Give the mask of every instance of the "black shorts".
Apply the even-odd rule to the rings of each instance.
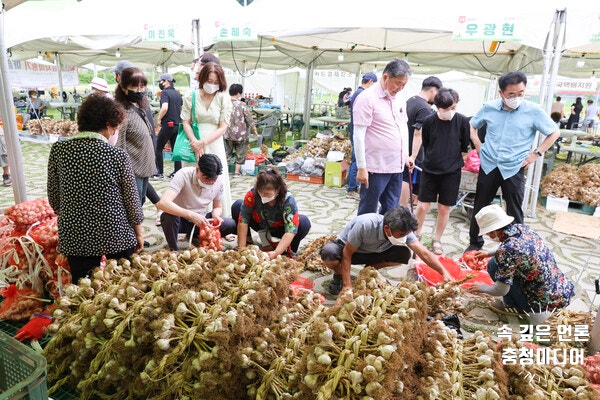
[[[419,200],[426,203],[436,202],[448,206],[454,206],[457,200],[461,177],[461,171],[459,168],[457,171],[447,174],[436,175],[422,171],[419,190]]]

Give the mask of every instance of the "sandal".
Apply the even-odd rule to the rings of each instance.
[[[435,255],[443,255],[444,253],[442,245],[440,240],[434,240],[436,239],[432,240],[432,250]]]

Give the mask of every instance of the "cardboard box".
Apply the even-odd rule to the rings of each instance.
[[[286,175],[286,179],[296,181],[312,183],[319,184],[323,184],[324,182],[324,177],[322,176],[316,176],[302,175],[287,173]]]
[[[347,172],[349,165],[345,160],[339,162],[337,161],[327,161],[325,171],[324,182],[325,186],[337,187],[341,187],[345,183],[346,179]]]

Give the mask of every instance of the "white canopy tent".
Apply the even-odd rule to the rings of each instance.
[[[258,68],[283,69],[299,66],[308,69],[304,109],[310,109],[311,72],[318,68],[338,68],[358,75],[382,66],[394,57],[406,58],[416,72],[424,75],[453,70],[458,70],[492,79],[509,70],[521,70],[528,74],[541,73],[548,60],[544,55],[544,44],[554,9],[562,7],[561,0],[549,0],[543,5],[507,0],[501,8],[523,22],[518,33],[521,42],[504,41],[492,52],[491,41],[453,41],[452,36],[460,17],[499,15],[499,9],[490,14],[487,4],[464,1],[446,2],[438,0],[412,5],[404,13],[392,0],[374,0],[357,9],[347,2],[336,0],[325,2],[314,0],[299,2],[275,0],[255,0],[250,6],[242,8],[233,0],[225,5],[206,2],[191,3],[181,0],[174,0],[169,3],[170,13],[158,12],[164,8],[164,2],[149,0],[142,4],[112,0],[30,0],[10,11],[0,27],[0,40],[8,42],[0,49],[5,60],[5,50],[10,47],[11,59],[28,59],[47,51],[65,65],[93,63],[110,67],[118,61],[114,50],[119,49],[122,57],[141,65],[186,65],[193,58],[192,51],[202,43],[208,44],[214,36],[215,26],[207,26],[207,21],[252,21],[259,34],[258,40],[247,42],[219,42],[210,48],[217,52],[224,65],[244,71]],[[570,10],[559,71],[561,75],[590,77],[600,66],[598,43],[590,43],[591,33],[595,31],[593,6],[586,4]],[[142,43],[139,33],[139,21],[165,23],[171,18],[186,25],[190,23],[195,11],[202,16],[202,40],[196,40],[190,32],[189,40],[178,41],[175,45],[183,45],[179,51],[172,50],[164,43]],[[582,57],[585,50],[585,66],[580,68],[575,65]],[[373,13],[373,18],[363,18],[365,12]],[[189,10],[190,20],[180,18]],[[9,90],[9,83],[4,80],[5,90]]]

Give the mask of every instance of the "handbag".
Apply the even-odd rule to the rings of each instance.
[[[172,161],[196,162],[196,155],[191,147],[189,139],[183,127],[183,123],[179,123],[178,128],[178,133],[172,153]],[[192,103],[191,112],[192,118],[191,127],[194,135],[197,140],[200,140],[200,135],[199,126],[196,120],[195,109],[195,101],[196,91],[193,91],[192,96]]]

